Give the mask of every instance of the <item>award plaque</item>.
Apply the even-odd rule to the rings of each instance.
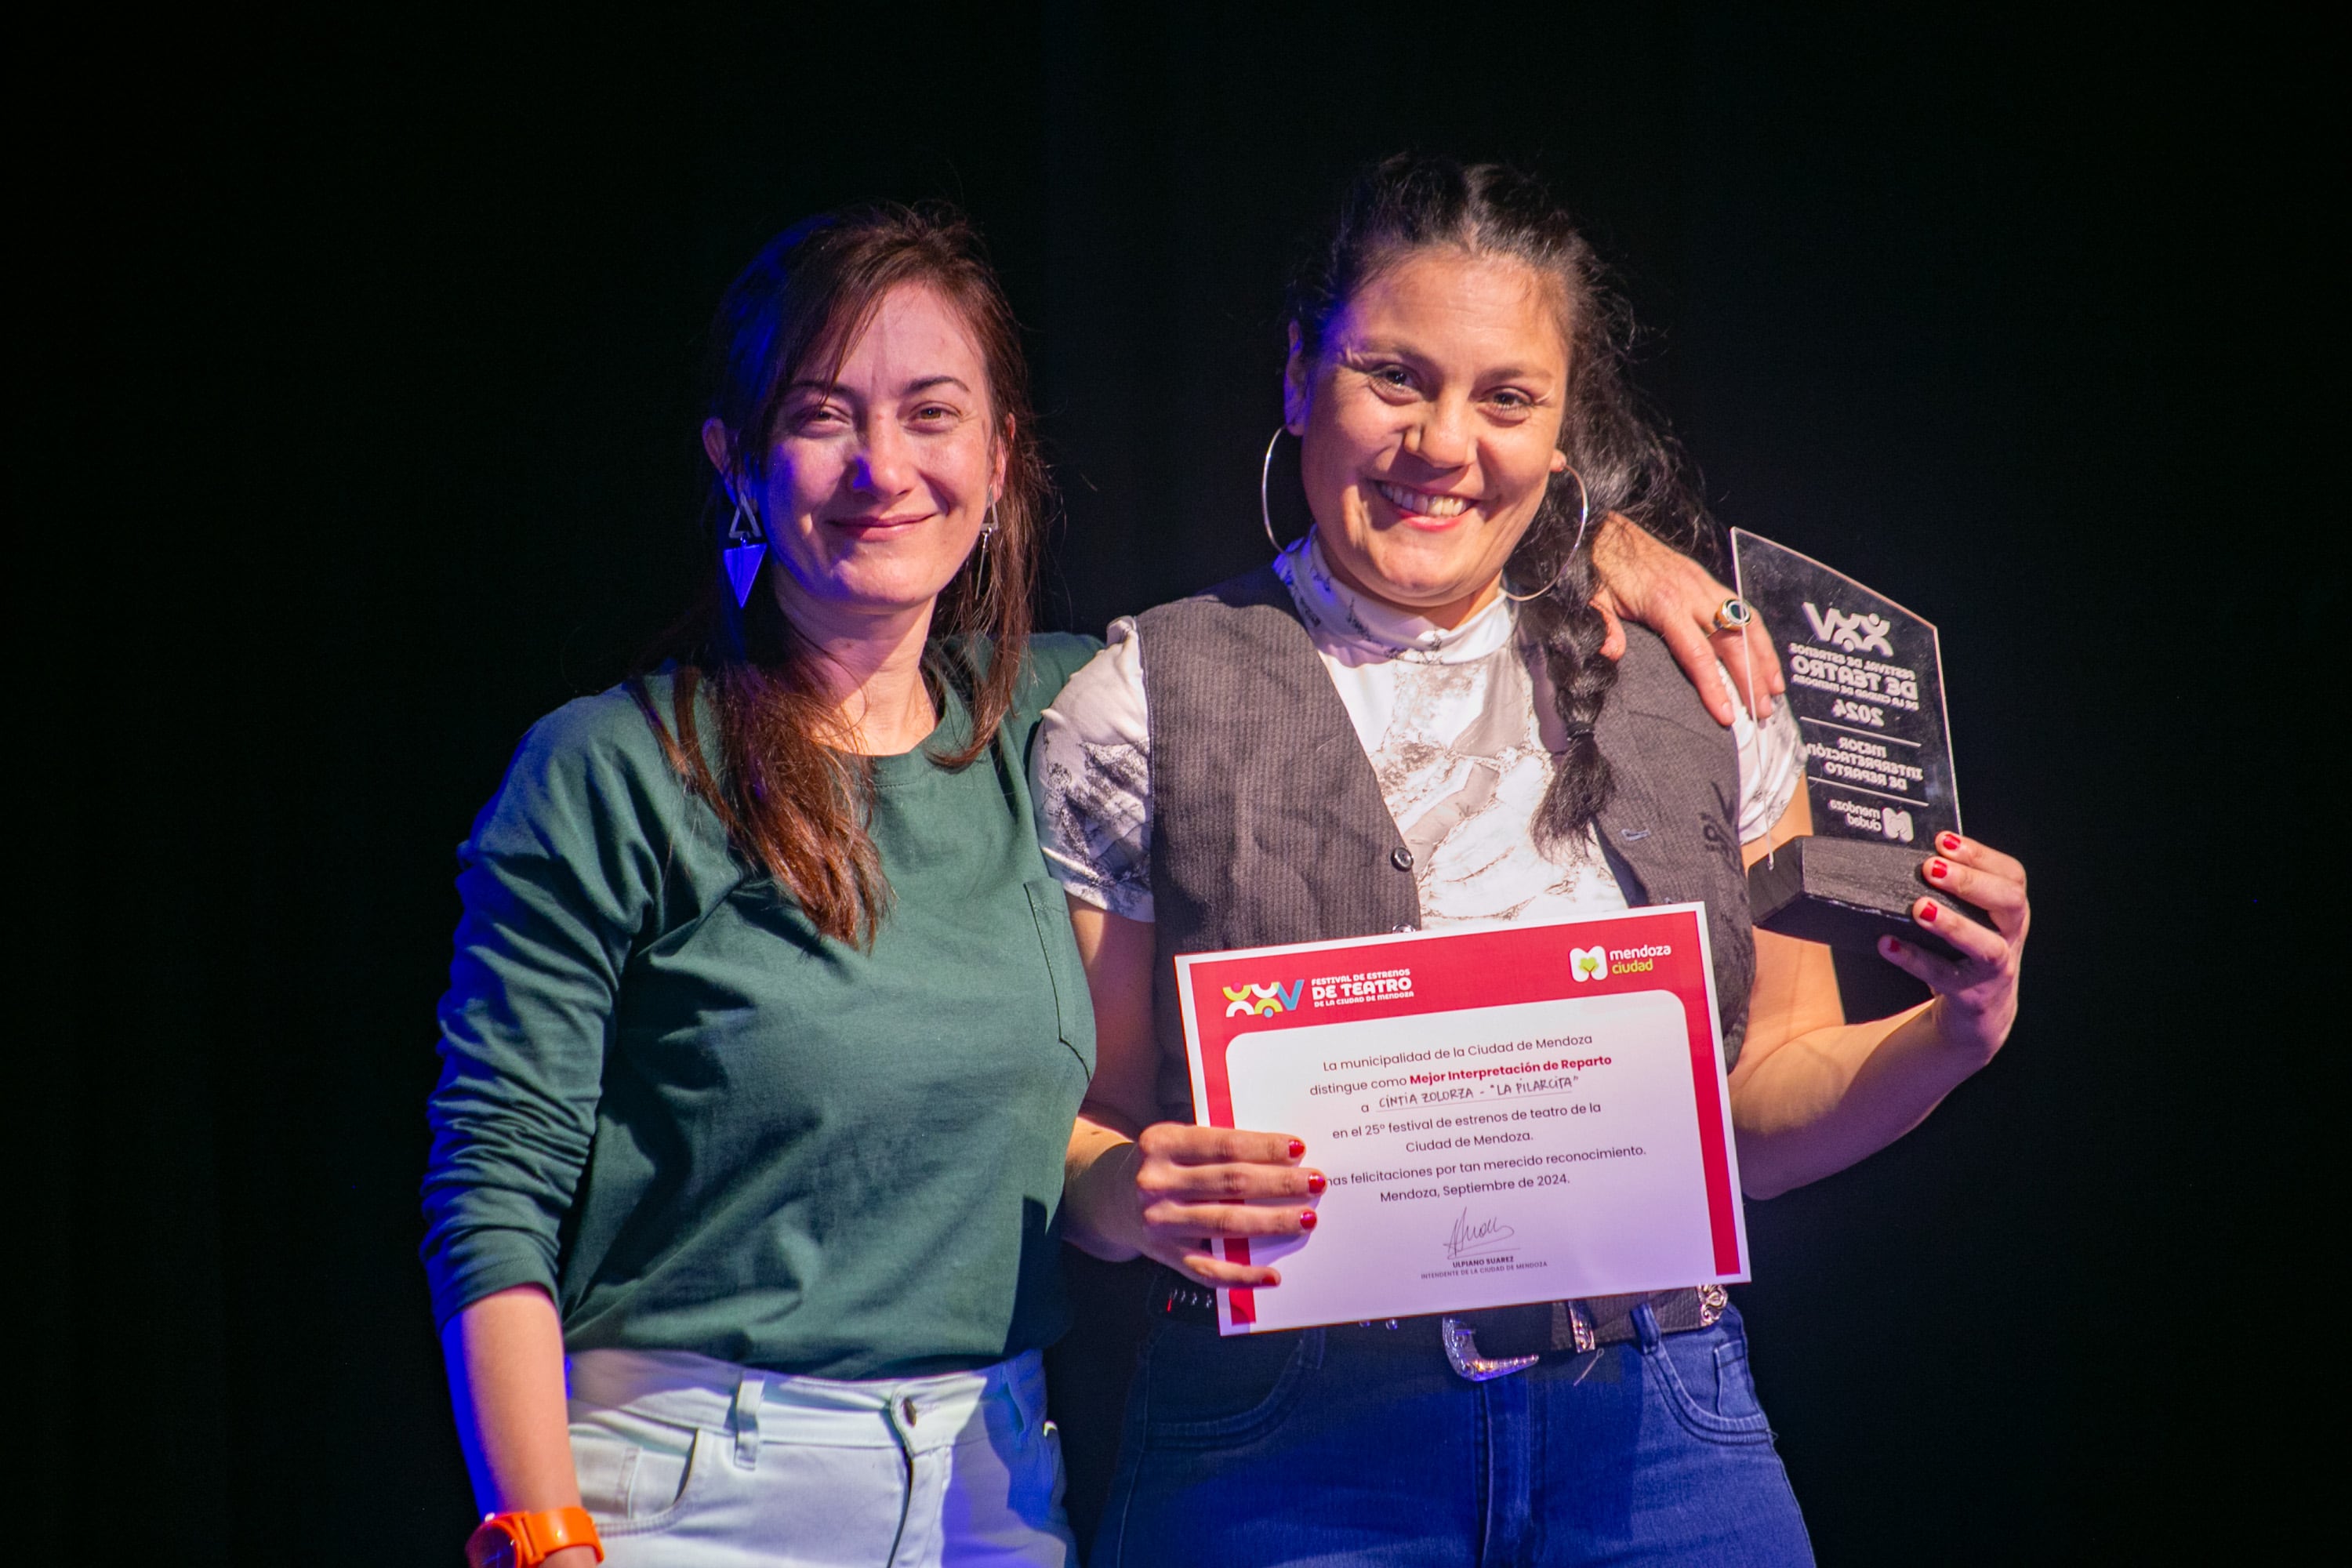
[[[1904,607],[1809,557],[1735,527],[1730,532],[1736,585],[1780,643],[1787,692],[1804,741],[1812,835],[1788,842],[1750,869],[1748,879],[1752,920],[1761,929],[1843,949],[1869,952],[1886,934],[1952,958],[1957,952],[1910,916],[1915,901],[1927,893],[1939,905],[1984,921],[1983,911],[1927,884],[1921,869],[1940,831],[1961,832],[1936,626]]]

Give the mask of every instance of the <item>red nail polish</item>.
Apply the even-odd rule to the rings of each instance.
[[[1931,901],[1923,901],[1918,916],[1922,921],[1932,924],[1937,918],[1938,906]]]
[[[1889,937],[1885,939],[1885,947],[1890,955],[1900,955],[1905,950],[1905,945],[1897,939]]]
[[[1301,1212],[1298,1222],[1301,1230],[1311,1231],[1318,1224],[1318,1215],[1314,1210],[1306,1210]]]
[[[1928,868],[1928,874],[1931,879],[1941,880],[1948,878],[1950,868],[1946,861],[1939,858],[1931,860]]]
[[[1308,1173],[1307,1184],[1310,1195],[1320,1195],[1327,1188],[1327,1178],[1320,1172]]]
[[[1293,1137],[1288,1143],[1288,1151],[1290,1157],[1297,1159],[1303,1155],[1305,1148],[1303,1141]]]
[[[1956,853],[1961,847],[1961,841],[1957,835],[1947,832],[1938,835],[1937,847],[1947,853]]]

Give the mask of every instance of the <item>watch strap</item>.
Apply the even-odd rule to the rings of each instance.
[[[466,1552],[470,1568],[538,1568],[549,1555],[566,1548],[586,1545],[601,1563],[604,1555],[593,1518],[584,1508],[574,1506],[550,1510],[488,1514],[468,1542]]]

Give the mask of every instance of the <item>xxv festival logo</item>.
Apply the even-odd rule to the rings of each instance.
[[[1271,1016],[1297,1009],[1303,991],[1304,981],[1302,976],[1285,986],[1279,983],[1270,985],[1247,984],[1238,988],[1220,987],[1229,1003],[1225,1016]]]
[[[1893,651],[1887,637],[1893,624],[1884,616],[1844,612],[1833,607],[1824,614],[1808,601],[1802,606],[1816,641],[1828,642],[1850,653],[1876,652],[1892,658]]]

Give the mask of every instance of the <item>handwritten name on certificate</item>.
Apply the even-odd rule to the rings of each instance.
[[[1175,961],[1195,1103],[1202,1124],[1292,1133],[1307,1142],[1307,1162],[1328,1177],[1315,1231],[1302,1238],[1223,1242],[1234,1260],[1279,1264],[1278,1287],[1218,1291],[1222,1331],[1238,1333],[1746,1280],[1748,1253],[1702,905],[1658,906],[1598,918],[1185,955]]]

